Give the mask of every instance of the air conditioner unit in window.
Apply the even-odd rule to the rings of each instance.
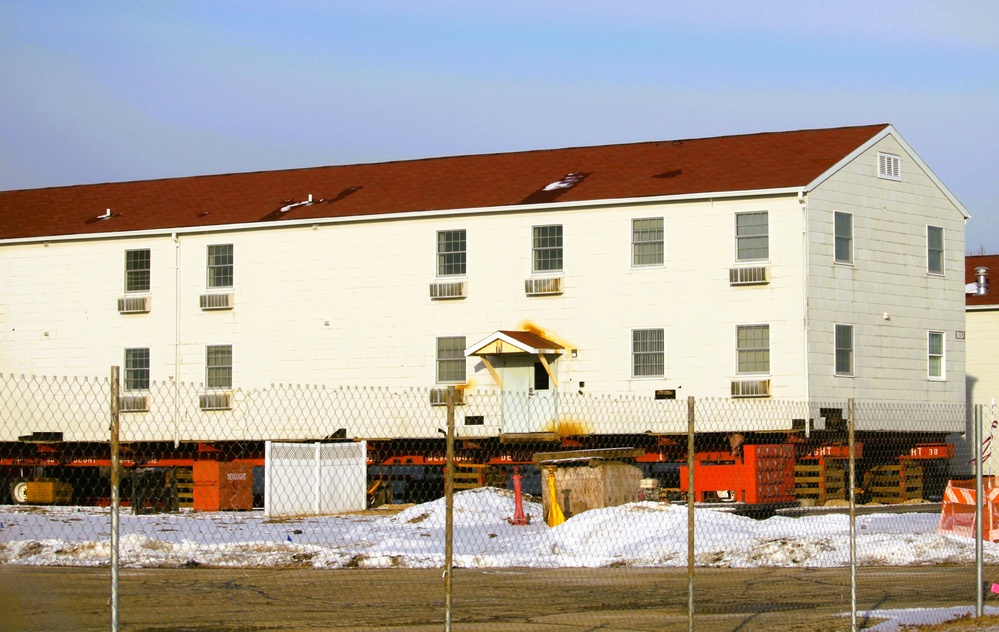
[[[466,281],[453,281],[451,282],[436,282],[430,284],[430,298],[433,300],[458,299],[465,298],[467,294]]]
[[[147,296],[126,296],[118,298],[118,311],[123,314],[138,313],[146,313],[150,312],[151,306],[151,297]]]
[[[737,380],[731,382],[731,397],[736,398],[743,398],[766,397],[770,396],[770,379],[763,379],[761,380]]]
[[[549,277],[547,278],[529,278],[525,280],[525,292],[528,296],[551,295],[559,295],[563,293],[563,277]]]
[[[231,293],[210,293],[200,295],[200,306],[202,310],[225,310],[232,309],[234,305],[234,295]]]
[[[730,285],[756,285],[767,284],[770,282],[768,266],[760,266],[758,267],[743,267],[731,268],[729,271],[729,277]]]
[[[148,395],[128,394],[126,395],[122,395],[119,399],[119,410],[122,412],[145,412],[149,410],[149,406]]]
[[[207,393],[203,393],[199,395],[199,406],[201,410],[227,410],[231,409],[231,402],[230,393],[226,392],[211,392]]]
[[[430,390],[430,404],[433,406],[446,406],[447,402],[447,388],[438,388]],[[464,405],[464,389],[455,389],[454,401],[455,405]]]

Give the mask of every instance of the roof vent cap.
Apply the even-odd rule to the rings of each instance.
[[[544,187],[543,191],[552,191],[560,189],[567,189],[573,187],[585,178],[587,174],[579,172],[573,172],[568,174],[558,181],[551,183]]]
[[[975,267],[976,283],[976,289],[975,294],[979,296],[983,296],[987,294],[988,290],[988,267]]]

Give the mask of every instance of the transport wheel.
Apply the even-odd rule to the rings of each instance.
[[[28,503],[27,492],[27,487],[28,481],[23,479],[17,479],[10,483],[10,497],[13,504],[18,505],[22,505]]]

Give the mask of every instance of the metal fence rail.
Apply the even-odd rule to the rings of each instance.
[[[563,582],[546,595],[544,607],[562,611],[537,629],[601,625],[611,609],[598,595],[637,577],[671,583],[686,574],[686,586],[678,592],[633,589],[625,599],[634,629],[779,629],[799,620],[810,602],[840,615],[836,629],[858,629],[870,610],[902,599],[874,577],[905,577],[945,566],[962,587],[939,595],[938,605],[982,606],[999,553],[992,539],[991,435],[999,409],[992,407],[864,401],[811,402],[764,399],[657,400],[649,397],[568,393],[545,399],[531,393],[442,389],[339,388],[281,384],[255,389],[212,392],[200,385],[164,383],[139,392],[121,391],[116,370],[107,378],[0,377],[0,575],[44,567],[91,569],[111,574],[102,629],[149,627],[141,585],[121,579],[120,570],[165,574],[185,568],[194,582],[236,581],[232,573],[286,572],[282,600],[327,595],[312,612],[403,629],[419,623],[427,629],[478,624],[491,617],[509,627],[524,621],[484,593],[506,591],[498,569],[539,577],[558,568]],[[717,586],[731,573],[733,590],[765,570],[780,587],[767,602],[722,607]],[[49,592],[51,576],[30,573],[16,597],[37,629],[53,628],[53,614],[29,607],[35,595]],[[237,625],[240,615],[205,604],[174,611],[172,625]],[[976,459],[962,463],[953,450],[970,424],[985,433],[970,440]],[[804,572],[821,573],[823,583],[782,583]],[[984,472],[984,487],[951,484]],[[967,519],[959,495],[985,515]],[[420,616],[429,590],[439,605]],[[977,540],[961,530],[963,523],[985,531]],[[378,582],[356,584],[358,573],[377,574]],[[602,587],[581,601],[582,584]],[[436,570],[439,584],[427,581],[424,570]],[[822,584],[833,594],[815,595]]]

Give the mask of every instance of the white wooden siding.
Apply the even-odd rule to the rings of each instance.
[[[992,404],[994,399],[999,403],[999,305],[989,309],[971,309],[966,314],[967,376],[968,400],[974,404]]]
[[[463,333],[470,343],[498,329],[535,328],[579,354],[574,360],[568,351],[557,362],[564,388],[582,380],[593,393],[650,392],[658,388],[681,388],[680,395],[726,397],[735,370],[734,323],[759,322],[771,324],[771,360],[775,397],[804,397],[800,210],[793,198],[760,200],[712,202],[390,221],[179,236],[178,243],[168,236],[10,246],[0,249],[5,269],[7,327],[3,332],[0,361],[4,371],[59,375],[104,375],[111,364],[121,364],[125,347],[150,347],[152,380],[204,381],[204,347],[216,344],[232,344],[234,385],[247,388],[276,382],[429,387],[434,384],[434,337]],[[770,211],[771,284],[731,288],[727,272],[734,262],[734,213],[749,209]],[[522,281],[530,275],[531,225],[563,224],[565,293],[558,297],[526,297]],[[467,230],[468,298],[454,301],[430,301],[427,285],[435,279],[436,231],[456,228]],[[206,246],[234,243],[234,310],[202,311],[197,298],[206,291]],[[122,293],[124,250],[151,248],[151,313],[121,316],[115,302]],[[664,328],[666,375],[663,380],[631,379],[630,330],[638,326]],[[661,268],[631,268],[631,219],[663,215],[667,259]],[[492,388],[492,379],[472,358],[467,370],[472,387]],[[174,285],[178,260],[180,287]]]
[[[882,400],[963,403],[965,346],[954,334],[965,329],[963,295],[964,217],[890,135],[864,153],[808,195],[809,236],[809,352],[810,396],[815,399],[869,398],[873,395]],[[852,266],[834,265],[833,211],[851,212],[854,217],[854,262]],[[834,376],[833,324],[854,324],[854,377]],[[946,381],[932,381],[927,378],[927,331],[945,331],[946,357]],[[926,273],[926,225],[943,226],[945,233],[945,275],[933,275]],[[884,151],[901,156],[901,181],[877,179],[877,151]]]

